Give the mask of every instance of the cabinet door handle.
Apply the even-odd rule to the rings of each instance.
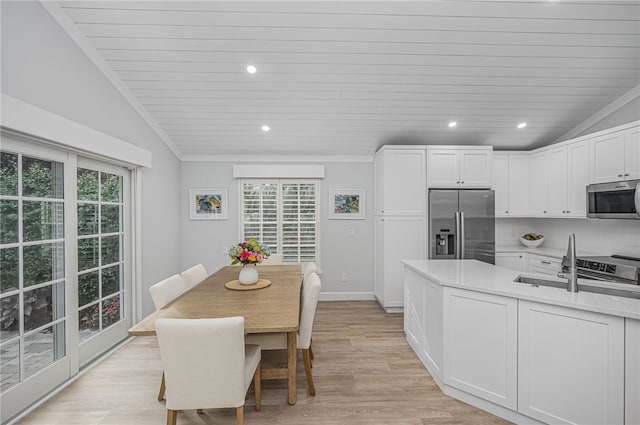
[[[464,181],[461,181],[461,184],[464,184]],[[628,175],[628,174],[627,173],[627,175]]]
[[[623,174],[618,174],[618,177],[623,177]]]
[[[630,174],[629,173],[625,173],[624,176],[629,176]]]
[[[509,213],[508,209],[506,212],[505,210],[505,213]]]
[[[566,213],[570,213],[572,211],[568,210],[567,209]]]
[[[548,213],[546,212],[548,211],[543,211],[544,214]]]
[[[543,265],[544,264],[550,265],[552,263],[548,261],[544,261],[542,260],[540,261]]]

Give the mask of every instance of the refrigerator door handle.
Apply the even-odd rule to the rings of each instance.
[[[460,243],[459,244],[459,259],[464,259],[465,257],[465,223],[464,212],[459,212],[459,231],[458,235]]]
[[[457,211],[454,213],[455,219],[455,229],[456,235],[455,234],[454,259],[461,259],[461,249],[460,251],[461,245],[461,212]]]

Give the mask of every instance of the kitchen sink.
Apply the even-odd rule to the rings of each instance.
[[[640,299],[640,290],[635,291],[626,289],[600,286],[587,285],[578,283],[578,292],[589,292],[613,296],[629,298]],[[559,288],[566,290],[567,286],[567,282],[563,281],[549,280],[536,277],[519,275],[514,280],[514,282],[528,284],[534,287],[543,286]]]

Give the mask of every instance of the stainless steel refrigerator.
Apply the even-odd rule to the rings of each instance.
[[[433,189],[428,192],[429,236],[429,259],[475,259],[495,265],[495,217],[494,190],[440,190]]]

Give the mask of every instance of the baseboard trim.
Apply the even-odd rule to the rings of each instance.
[[[320,301],[375,301],[376,299],[373,292],[321,292],[319,298]]]

